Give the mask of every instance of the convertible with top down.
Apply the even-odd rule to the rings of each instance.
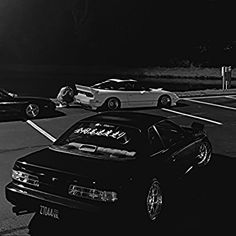
[[[177,95],[173,92],[167,91],[161,88],[151,88],[145,85],[139,81],[131,79],[109,79],[105,81],[94,85],[90,87],[76,84],[76,93],[74,97],[76,103],[94,110],[100,109],[105,110],[117,110],[123,108],[153,107],[167,107],[174,106],[179,99]]]

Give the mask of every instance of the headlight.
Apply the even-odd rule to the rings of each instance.
[[[117,200],[117,193],[116,193],[112,191],[103,191],[95,189],[88,188],[80,186],[74,185],[70,185],[69,188],[68,193],[71,195],[83,198],[95,200],[107,202],[113,202]]]
[[[31,185],[38,187],[39,185],[39,180],[37,176],[33,175],[20,171],[12,170],[12,178],[17,181]]]

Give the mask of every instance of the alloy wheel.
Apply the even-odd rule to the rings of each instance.
[[[166,107],[170,106],[171,102],[171,98],[169,96],[165,95],[163,95],[160,99],[160,106],[162,107]]]
[[[199,153],[197,157],[197,163],[200,167],[200,165],[205,165],[209,162],[211,157],[211,153],[209,151],[206,143],[202,143],[199,148]]]
[[[120,104],[118,99],[114,98],[110,98],[107,102],[107,106],[108,110],[117,110],[119,108]]]
[[[39,106],[36,104],[30,104],[26,107],[25,112],[27,117],[30,118],[34,118],[38,116],[40,111]]]
[[[161,212],[162,202],[162,195],[160,187],[158,181],[154,180],[152,184],[149,189],[147,197],[147,203],[146,201],[147,206],[147,210],[149,218],[153,221],[155,221],[160,213]]]

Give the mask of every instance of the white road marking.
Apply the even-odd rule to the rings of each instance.
[[[221,98],[228,97],[231,95],[216,95],[212,96],[203,96],[189,97],[189,98],[187,97],[179,98],[185,100],[197,99],[201,99],[214,98]]]
[[[231,107],[217,104],[213,103],[205,102],[196,100],[188,99],[183,99],[191,102],[193,102],[202,104],[218,107],[232,110],[236,110],[236,107]]]
[[[225,96],[226,98],[235,99],[236,99],[236,97],[232,96]]]
[[[32,127],[43,135],[51,141],[53,142],[56,141],[56,138],[55,138],[47,132],[30,120],[27,120],[26,123],[27,123]]]
[[[179,112],[177,111],[164,108],[162,108],[162,110],[173,113],[189,117],[196,119],[202,120],[208,122],[213,123],[219,125],[223,125],[223,123],[213,120],[204,118],[203,117],[195,116],[190,114]]]

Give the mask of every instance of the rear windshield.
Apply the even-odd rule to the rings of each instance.
[[[76,125],[61,137],[55,144],[57,146],[69,151],[74,152],[83,152],[92,153],[98,157],[103,158],[134,159],[138,151],[138,145],[140,137],[140,131],[135,128],[110,124],[106,123],[90,122],[81,122]]]

